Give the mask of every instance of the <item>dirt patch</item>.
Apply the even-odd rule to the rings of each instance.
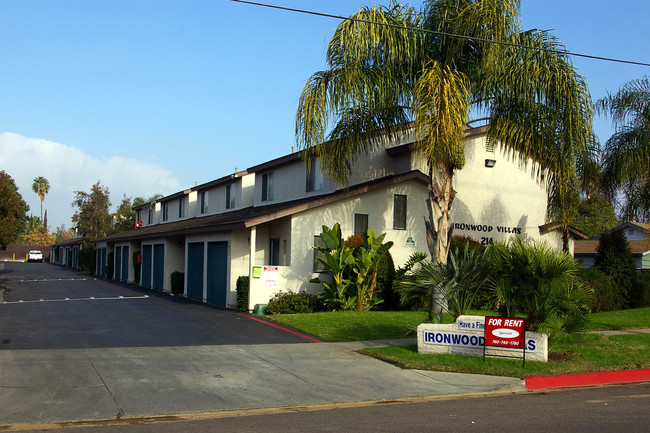
[[[574,352],[568,351],[550,351],[548,355],[549,361],[554,362],[568,361],[578,356],[579,355]]]

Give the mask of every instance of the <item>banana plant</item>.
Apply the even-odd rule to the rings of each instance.
[[[313,247],[325,256],[316,258],[321,262],[332,278],[332,282],[315,278],[310,282],[323,284],[324,291],[318,296],[327,304],[335,310],[344,309],[350,309],[350,302],[347,295],[347,291],[351,283],[349,276],[351,270],[354,264],[353,249],[346,247],[342,237],[339,223],[336,223],[331,229],[325,225],[322,226],[322,232],[319,236],[325,245],[324,247],[317,246]]]

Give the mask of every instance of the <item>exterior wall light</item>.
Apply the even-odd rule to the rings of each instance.
[[[496,162],[496,160],[492,159],[485,159],[485,167],[491,168],[495,166]]]

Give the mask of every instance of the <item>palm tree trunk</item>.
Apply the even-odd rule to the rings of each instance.
[[[445,264],[447,260],[453,228],[450,222],[450,213],[452,205],[456,192],[452,187],[453,173],[453,169],[442,164],[435,172],[431,166],[429,172],[430,177],[429,190],[429,198],[427,202],[429,213],[429,220],[425,222],[427,233],[427,242],[432,259],[438,263]]]
[[[453,169],[443,163],[434,171],[433,166],[429,170],[429,198],[427,202],[429,213],[429,220],[425,221],[428,247],[433,260],[438,264],[446,264],[450,246],[450,242],[453,232],[453,227],[450,222],[450,212],[456,192],[452,187]],[[437,290],[431,293],[429,314],[431,319],[434,313],[447,311],[447,300],[441,292]]]

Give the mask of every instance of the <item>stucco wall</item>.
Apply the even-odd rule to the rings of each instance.
[[[305,290],[310,293],[317,293],[323,287],[319,284],[308,283],[312,278],[319,276],[313,272],[313,246],[314,236],[319,235],[324,224],[331,228],[337,221],[341,226],[344,239],[353,234],[353,213],[369,214],[369,226],[379,235],[386,232],[385,241],[393,241],[394,245],[390,251],[397,267],[404,264],[410,255],[417,251],[427,252],[423,217],[426,213],[426,206],[422,198],[427,186],[418,181],[412,180],[383,189],[367,193],[363,197],[343,200],[327,206],[298,213],[291,218],[290,259],[291,266],[282,266],[278,267],[279,277],[278,287],[264,287],[263,278],[251,280],[251,305],[264,304],[278,291],[300,291]],[[393,230],[393,194],[404,194],[408,195],[407,210],[407,230]],[[268,240],[269,227],[259,226],[257,232],[258,248],[262,248]],[[406,240],[411,236],[416,246],[406,246]],[[256,264],[262,266],[264,260],[258,253]]]
[[[466,164],[463,169],[457,171],[454,187],[457,192],[452,209],[452,217],[455,235],[468,236],[482,243],[488,243],[492,241],[506,241],[514,237],[540,239],[539,226],[545,223],[546,209],[546,193],[544,188],[531,174],[531,165],[527,166],[513,160],[497,148],[492,152],[486,151],[486,140],[484,135],[467,138],[466,153]],[[485,159],[495,160],[495,166],[490,168],[485,166]]]

